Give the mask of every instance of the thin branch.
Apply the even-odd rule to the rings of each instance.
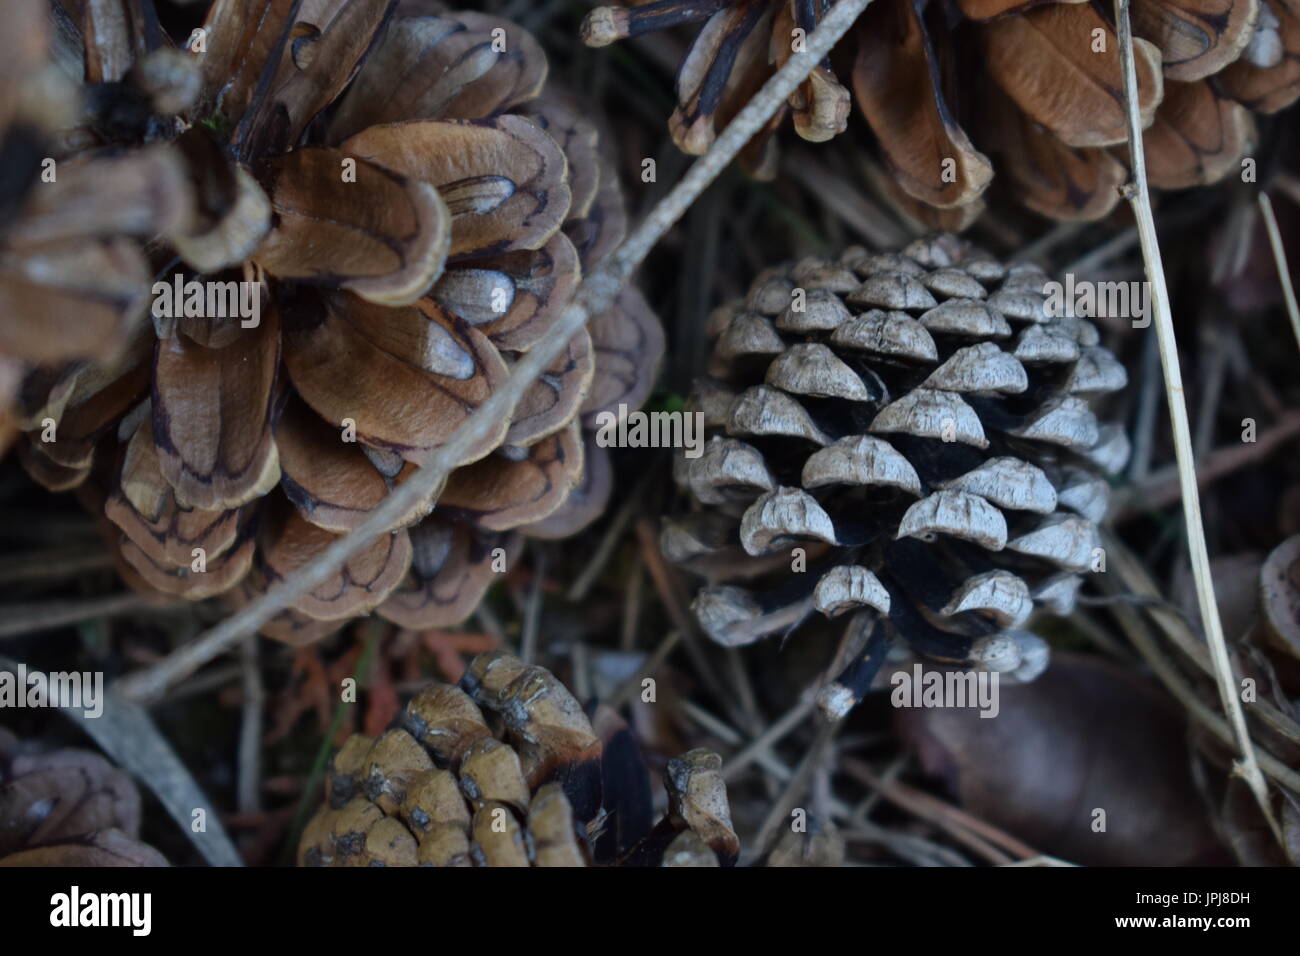
[[[534,663],[537,655],[537,644],[541,621],[543,597],[543,588],[547,567],[547,559],[545,551],[537,550],[533,571],[533,578],[525,606],[523,629],[520,642],[520,659],[526,663]]]
[[[255,814],[261,811],[261,748],[264,702],[265,695],[258,663],[257,637],[251,635],[241,643],[242,689],[242,718],[238,749],[237,807],[240,814]]]
[[[60,600],[0,606],[0,638],[20,637],[93,619],[119,616],[136,612],[173,611],[186,605],[180,602],[159,603],[158,598],[133,592],[74,601]]]
[[[1270,198],[1266,192],[1262,191],[1257,196],[1272,251],[1287,311],[1298,346],[1300,346],[1300,309],[1291,279],[1285,250]]]
[[[766,752],[798,726],[814,710],[815,700],[812,695],[807,695],[794,706],[735,754],[728,758],[722,771],[723,780],[732,781],[760,754]]]
[[[1259,767],[1233,679],[1231,665],[1218,611],[1202,519],[1180,366],[1161,256],[1148,192],[1129,7],[1131,0],[1115,0],[1115,17],[1118,29],[1127,112],[1128,137],[1134,180],[1124,191],[1134,212],[1147,275],[1171,419],[1188,542],[1199,607],[1207,637],[1223,708],[1228,719],[1240,758],[1235,767],[1251,791],[1279,841],[1282,835],[1270,807],[1267,784]]]
[[[1258,434],[1255,442],[1225,445],[1205,455],[1196,469],[1198,487],[1205,487],[1242,468],[1265,459],[1280,447],[1300,434],[1300,410],[1288,412],[1274,424]],[[1178,501],[1181,494],[1177,466],[1162,467],[1150,473],[1141,483],[1121,490],[1116,496],[1114,519],[1116,523],[1121,523],[1137,515],[1168,506]]]
[[[297,600],[327,581],[348,559],[396,525],[418,502],[429,500],[447,477],[513,410],[526,391],[591,317],[605,313],[649,251],[762,127],[851,26],[872,0],[839,0],[804,44],[761,88],[683,178],[607,260],[584,280],[574,298],[547,335],[517,363],[510,376],[407,481],[397,487],[355,530],[332,543],[317,559],[297,569],[235,614],[157,664],[128,676],[119,683],[119,692],[131,701],[154,701],[166,688],[228,650]]]

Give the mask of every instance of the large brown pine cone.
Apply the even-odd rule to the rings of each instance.
[[[21,453],[30,473],[51,488],[81,487],[117,528],[125,571],[135,584],[194,599],[225,593],[245,601],[355,527],[501,385],[515,359],[539,341],[571,299],[581,276],[621,240],[625,216],[614,170],[600,153],[596,126],[556,97],[540,99],[548,64],[533,37],[509,22],[477,13],[441,13],[441,4],[387,0],[325,0],[302,7],[265,0],[216,0],[193,52],[176,50],[157,27],[149,0],[119,4],[54,4],[92,95],[83,136],[138,174],[148,155],[160,155],[182,169],[186,215],[154,244],[154,267],[163,280],[248,280],[260,283],[260,324],[246,329],[236,317],[154,315],[115,362],[38,367],[25,379],[23,418],[33,430]],[[433,502],[422,502],[329,582],[267,626],[266,633],[290,641],[309,641],[374,608],[405,626],[454,624],[470,613],[523,532],[554,536],[570,533],[599,512],[609,488],[604,451],[583,439],[582,426],[605,408],[639,405],[649,391],[663,339],[657,321],[637,291],[580,333],[500,428],[473,450]],[[29,205],[76,187],[93,156],[72,160],[55,185],[33,184]],[[54,442],[38,424],[47,418],[58,423]]]
[[[647,834],[629,834],[627,819],[617,820],[617,840],[601,839],[607,827],[614,827],[616,817],[633,815],[610,805],[628,781],[610,778],[629,769],[625,751],[606,765],[603,744],[579,703],[551,672],[498,651],[476,657],[459,686],[434,684],[419,693],[404,710],[396,727],[376,740],[362,735],[350,737],[333,759],[326,783],[327,805],[307,824],[297,852],[300,866],[585,866],[593,863],[616,865],[717,866],[734,864],[740,847],[733,828],[718,756],[698,749],[671,761],[664,776],[670,802],[667,815]]]
[[[714,376],[699,383],[691,400],[712,436],[697,459],[677,458],[676,475],[700,507],[666,523],[660,542],[667,557],[710,579],[693,604],[701,624],[713,639],[731,647],[792,630],[812,614],[849,617],[856,658],[819,699],[829,713],[841,717],[871,682],[892,640],[934,660],[1033,677],[1046,663],[1046,645],[1021,627],[1037,607],[1068,614],[1084,573],[1097,564],[1098,523],[1106,511],[1109,489],[1104,476],[1122,466],[1129,446],[1120,425],[1099,423],[1086,399],[1124,387],[1126,370],[1099,342],[1096,326],[1081,317],[1048,317],[1044,274],[1031,265],[1005,266],[951,235],[940,235],[885,255],[850,248],[835,261],[809,259],[762,273],[745,300],[720,308],[712,318]]]
[[[1031,0],[874,0],[831,58],[810,76],[750,150],[751,166],[772,169],[771,134],[787,114],[801,137],[820,143],[847,128],[851,89],[892,177],[895,197],[904,208],[935,228],[962,228],[979,214],[981,195],[993,177],[992,153],[1027,207],[1058,220],[1094,220],[1112,210],[1127,172],[1126,126],[1118,44],[1109,4]],[[1294,0],[1134,0],[1134,47],[1149,178],[1156,188],[1180,188],[1213,182],[1237,170],[1256,133],[1250,112],[1275,113],[1300,97],[1300,3]],[[596,8],[583,24],[583,38],[593,46],[680,24],[704,22],[677,74],[677,108],[668,124],[676,142],[686,152],[701,153],[760,85],[791,56],[797,30],[810,35],[831,4],[825,0],[635,0],[627,5]]]
[[[167,861],[155,849],[138,841],[141,812],[140,796],[130,777],[95,753],[70,749],[41,753],[26,752],[14,735],[0,727],[0,866],[167,866]]]

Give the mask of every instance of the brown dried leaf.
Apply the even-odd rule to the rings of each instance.
[[[926,772],[942,776],[970,813],[1057,857],[1086,865],[1177,865],[1217,861],[1221,852],[1189,773],[1183,715],[1139,677],[1096,658],[1054,652],[1052,666],[1031,684],[1001,687],[997,719],[982,719],[976,708],[920,708],[898,711],[903,731],[918,749]],[[1105,810],[1106,832],[1093,831],[1096,809]]]

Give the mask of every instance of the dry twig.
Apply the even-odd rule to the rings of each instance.
[[[1177,458],[1190,556],[1200,611],[1213,661],[1223,709],[1227,715],[1239,758],[1235,770],[1245,781],[1278,840],[1282,834],[1270,806],[1267,785],[1260,770],[1239,700],[1217,607],[1201,513],[1183,385],[1164,272],[1147,185],[1142,132],[1137,101],[1137,84],[1129,6],[1131,0],[1115,0],[1115,17],[1118,27],[1128,124],[1128,138],[1134,180],[1124,191],[1134,211],[1148,280]]]

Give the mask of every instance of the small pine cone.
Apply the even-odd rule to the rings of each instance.
[[[130,777],[97,754],[72,748],[43,753],[28,752],[10,732],[0,728],[0,866],[167,866],[167,861],[156,850],[138,841],[141,812],[140,796]]]
[[[1036,607],[1068,614],[1093,555],[1110,490],[1104,476],[1123,467],[1129,445],[1120,425],[1099,423],[1087,399],[1125,386],[1126,370],[1099,342],[1097,327],[1081,317],[1049,317],[1044,274],[1031,265],[1003,265],[951,235],[938,235],[885,255],[850,248],[835,261],[809,259],[762,273],[745,300],[722,307],[710,319],[715,342],[710,378],[698,383],[689,407],[702,413],[708,439],[699,457],[676,459],[675,476],[701,507],[666,523],[660,539],[666,557],[710,579],[693,603],[696,616],[713,640],[732,647],[793,630],[814,611],[832,619],[849,613],[856,658],[820,695],[829,716],[844,716],[865,691],[894,638],[930,659],[1032,678],[1046,664],[1046,646],[1021,628]]]
[[[629,847],[611,847],[609,859],[598,858],[593,847],[613,809],[604,805],[603,744],[577,700],[551,672],[498,651],[477,656],[459,685],[431,684],[407,705],[395,727],[376,739],[355,734],[334,756],[326,781],[327,803],[306,826],[299,845],[298,863],[307,866],[584,866],[593,864],[640,865],[732,865],[739,853],[717,755],[699,749],[670,762],[666,775],[670,809],[663,820]]]
[[[27,472],[51,490],[77,489],[107,518],[122,573],[133,586],[196,600],[221,595],[244,604],[357,528],[500,388],[519,359],[547,335],[590,270],[620,242],[626,222],[615,167],[601,152],[597,127],[576,107],[543,92],[548,62],[536,39],[510,21],[474,12],[398,13],[390,0],[271,5],[216,0],[208,8],[202,55],[169,50],[123,5],[90,5],[59,36],[84,36],[86,82],[95,84],[85,138],[121,157],[123,176],[91,182],[105,187],[180,184],[182,215],[164,224],[130,203],[108,211],[158,239],[125,275],[136,330],[111,359],[39,365],[23,378],[15,418],[28,435],[18,452]],[[304,644],[374,609],[405,627],[451,626],[468,616],[525,536],[558,537],[572,533],[599,514],[610,492],[607,453],[583,432],[602,411],[645,400],[663,344],[659,320],[633,288],[578,333],[500,425],[468,451],[441,489],[394,519],[384,536],[262,629],[270,637]],[[87,189],[86,168],[73,166],[26,202],[36,213],[65,192],[80,202],[105,190]],[[85,313],[56,301],[58,321],[85,321]],[[14,309],[51,324],[29,296]],[[121,53],[108,74],[97,52],[108,47]],[[176,176],[150,175],[149,157]],[[60,202],[54,227],[74,220]],[[0,255],[0,305],[7,288]]]

